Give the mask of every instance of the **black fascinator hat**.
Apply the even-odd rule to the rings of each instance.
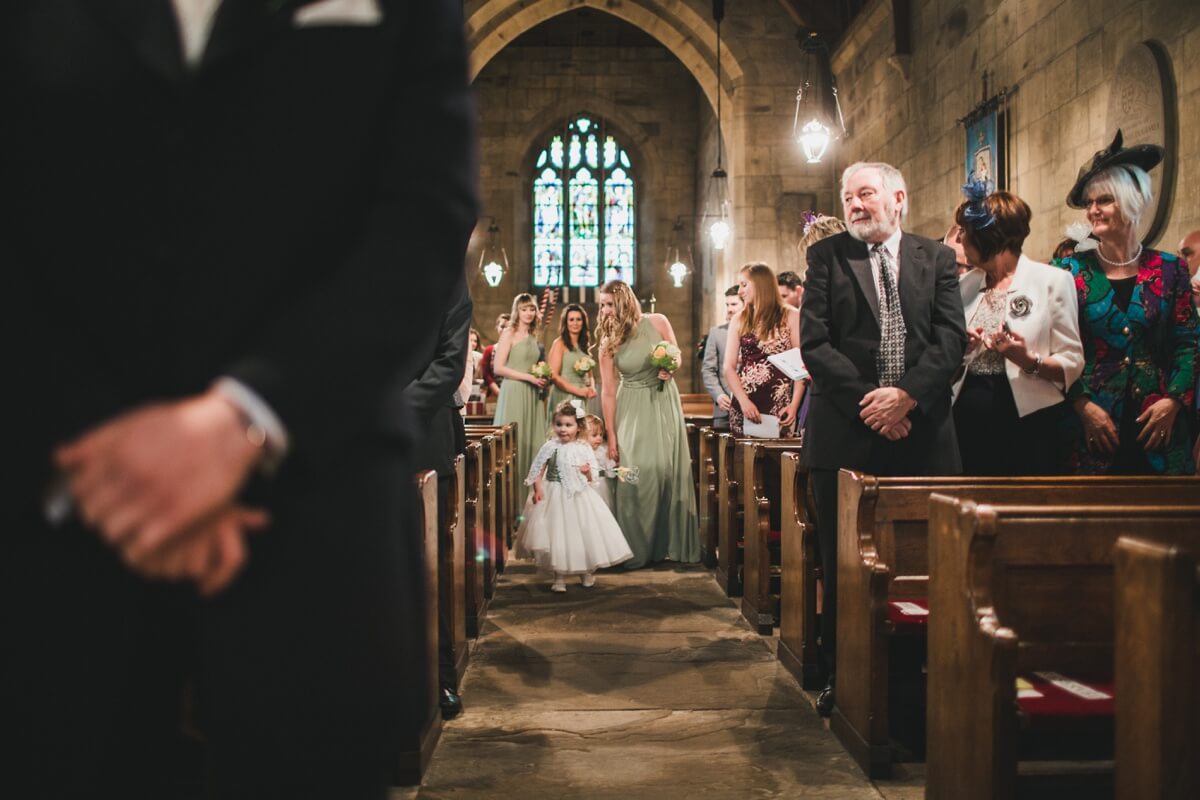
[[[1090,163],[1081,167],[1076,181],[1067,197],[1068,206],[1081,209],[1086,207],[1085,189],[1092,178],[1107,168],[1115,166],[1135,166],[1147,171],[1158,165],[1163,160],[1164,151],[1161,146],[1150,144],[1137,145],[1127,148],[1123,146],[1123,134],[1119,128],[1112,142],[1106,149],[1096,152]]]

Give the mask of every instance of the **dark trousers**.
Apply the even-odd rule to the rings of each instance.
[[[837,608],[837,537],[838,503],[838,471],[825,469],[812,469],[811,475],[817,518],[817,533],[823,576],[822,609],[820,625],[821,653],[823,665],[828,675],[833,675],[835,668]]]
[[[286,462],[273,482],[245,499],[272,511],[272,527],[249,537],[250,557],[246,569],[228,589],[212,599],[199,599],[190,587],[145,581],[130,573],[97,535],[74,524],[60,530],[48,529],[34,503],[14,501],[0,511],[0,613],[6,648],[0,666],[0,730],[14,746],[6,757],[6,791],[9,796],[47,798],[104,797],[163,800],[201,796],[208,798],[328,797],[383,800],[402,736],[420,726],[427,705],[425,667],[419,655],[425,634],[411,462],[388,441],[376,440],[358,447],[318,477],[302,459]]]

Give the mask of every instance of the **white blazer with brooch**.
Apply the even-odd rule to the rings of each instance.
[[[1018,414],[1022,417],[1062,401],[1066,390],[1081,374],[1084,361],[1078,318],[1078,299],[1070,272],[1034,261],[1021,254],[1009,288],[1006,319],[1009,329],[1021,335],[1030,351],[1045,358],[1053,356],[1064,369],[1066,380],[1064,385],[1025,372],[1009,359],[1004,361]],[[960,277],[960,289],[968,330],[986,288],[986,273],[976,267]],[[953,386],[953,395],[956,400],[965,376],[965,369]],[[973,352],[964,359],[964,366],[969,362]]]

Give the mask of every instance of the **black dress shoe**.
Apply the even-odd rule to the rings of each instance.
[[[463,705],[460,696],[452,689],[447,687],[443,687],[440,694],[439,705],[443,720],[451,720],[463,712]]]
[[[835,702],[835,693],[834,682],[831,680],[822,691],[818,694],[815,705],[817,713],[824,718],[830,718]]]

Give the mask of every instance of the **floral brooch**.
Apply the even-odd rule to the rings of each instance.
[[[1032,302],[1028,296],[1022,294],[1011,298],[1009,305],[1009,313],[1012,318],[1021,318],[1027,316],[1030,312],[1032,308]]]

